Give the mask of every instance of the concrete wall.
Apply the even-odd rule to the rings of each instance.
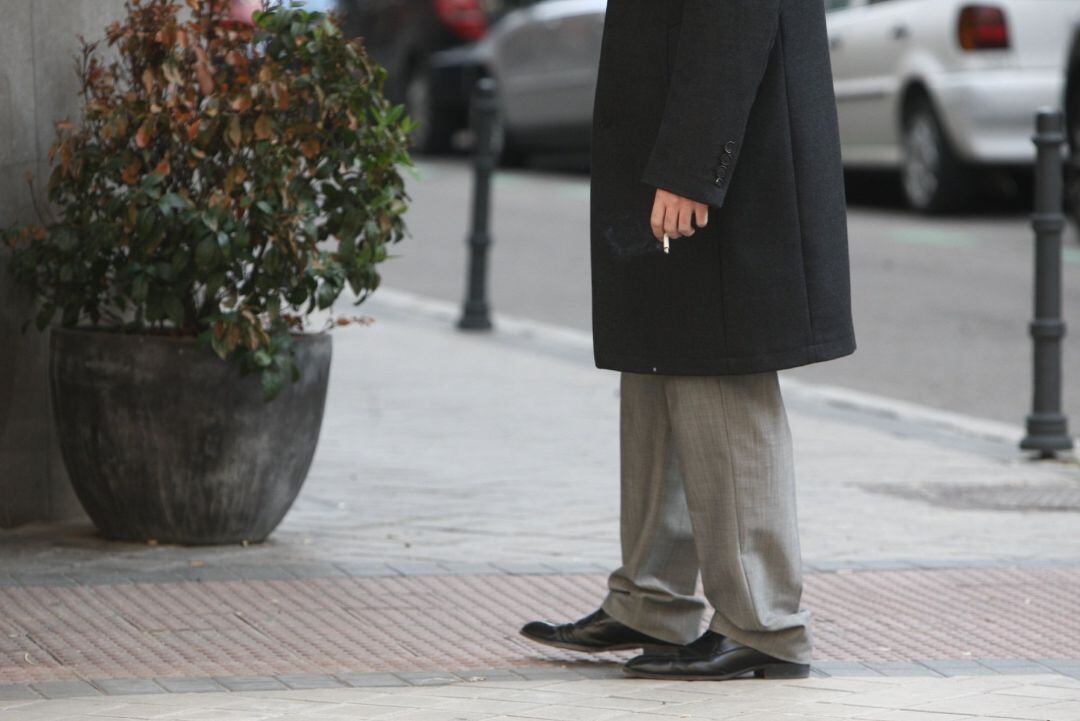
[[[122,14],[123,0],[0,0],[0,227],[36,219],[25,175],[33,172],[40,196],[48,175],[47,152],[54,136],[53,122],[76,115],[77,101],[74,63],[80,34],[90,39],[102,38],[105,26]],[[0,528],[36,521],[71,518],[83,515],[64,472],[52,430],[46,374],[48,337],[32,327],[23,334],[20,327],[34,315],[27,294],[13,285],[4,251],[0,251]]]

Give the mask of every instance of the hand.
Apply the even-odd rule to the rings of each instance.
[[[670,238],[689,237],[695,233],[694,221],[698,228],[706,227],[708,220],[708,205],[678,195],[658,187],[655,195],[651,218],[651,226],[655,237],[660,242],[666,233]]]

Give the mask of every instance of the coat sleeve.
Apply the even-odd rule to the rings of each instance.
[[[734,171],[747,121],[779,29],[779,17],[783,0],[685,0],[676,55],[661,125],[642,178],[644,182],[715,207],[721,207]]]

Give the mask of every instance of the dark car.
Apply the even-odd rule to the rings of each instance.
[[[337,0],[337,9],[348,33],[362,38],[371,56],[388,70],[385,92],[391,100],[405,104],[409,115],[420,124],[413,138],[417,148],[425,153],[449,150],[454,132],[466,125],[471,77],[464,77],[470,70],[457,62],[440,60],[446,51],[477,41],[486,34],[491,23],[519,0]]]
[[[1075,221],[1080,225],[1080,24],[1076,24],[1073,29],[1069,52],[1067,57],[1064,105],[1066,132],[1069,148],[1069,159],[1066,178],[1066,200],[1070,214]]]

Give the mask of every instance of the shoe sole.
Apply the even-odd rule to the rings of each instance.
[[[765,665],[759,667],[743,670],[735,673],[719,675],[692,675],[655,673],[640,671],[624,666],[623,670],[626,675],[636,678],[659,680],[704,681],[714,681],[733,680],[747,676],[751,674],[756,678],[768,680],[783,680],[804,679],[809,677],[809,666],[792,668],[788,666]]]
[[[638,649],[647,650],[649,654],[664,655],[673,651],[677,646],[668,646],[629,644],[601,647],[592,647],[544,639],[520,632],[521,636],[531,641],[552,647],[584,653],[600,653]]]

